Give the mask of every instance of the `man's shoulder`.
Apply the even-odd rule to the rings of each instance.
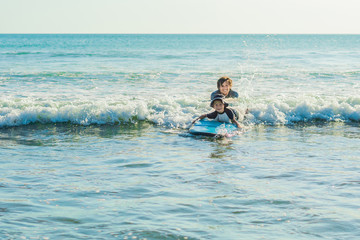
[[[238,98],[239,95],[238,94],[236,91],[230,90],[228,96],[234,98]]]
[[[221,91],[217,90],[211,93],[211,101],[213,99],[215,95],[220,94],[220,92]]]

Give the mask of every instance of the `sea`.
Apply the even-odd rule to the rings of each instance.
[[[360,239],[360,35],[192,34],[0,34],[0,239],[136,239],[140,240],[261,239],[271,240],[294,239],[318,239],[337,240]],[[193,136],[187,131],[192,121],[200,115],[211,111],[210,94],[217,89],[217,79],[228,75],[233,81],[233,89],[239,93],[239,99],[226,99],[230,105],[239,112],[242,128],[232,137]]]

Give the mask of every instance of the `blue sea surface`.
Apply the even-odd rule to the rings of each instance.
[[[359,239],[360,233],[360,35],[287,35],[117,34],[0,34],[0,239],[277,239]],[[237,135],[230,138],[216,138],[190,135],[187,130],[193,119],[204,113],[210,112],[210,95],[216,88],[217,79],[226,75],[233,79],[233,89],[239,93],[239,99],[227,99],[228,103],[239,112],[242,128]]]

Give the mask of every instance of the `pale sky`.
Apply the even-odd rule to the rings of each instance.
[[[0,0],[0,33],[272,33],[276,34],[287,33],[340,33],[360,34],[360,0]]]

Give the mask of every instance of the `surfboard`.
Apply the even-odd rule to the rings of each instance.
[[[233,136],[237,128],[234,124],[208,120],[207,119],[203,119],[199,121],[198,121],[194,124],[193,124],[189,130],[189,134],[190,133],[194,135],[213,136]]]

